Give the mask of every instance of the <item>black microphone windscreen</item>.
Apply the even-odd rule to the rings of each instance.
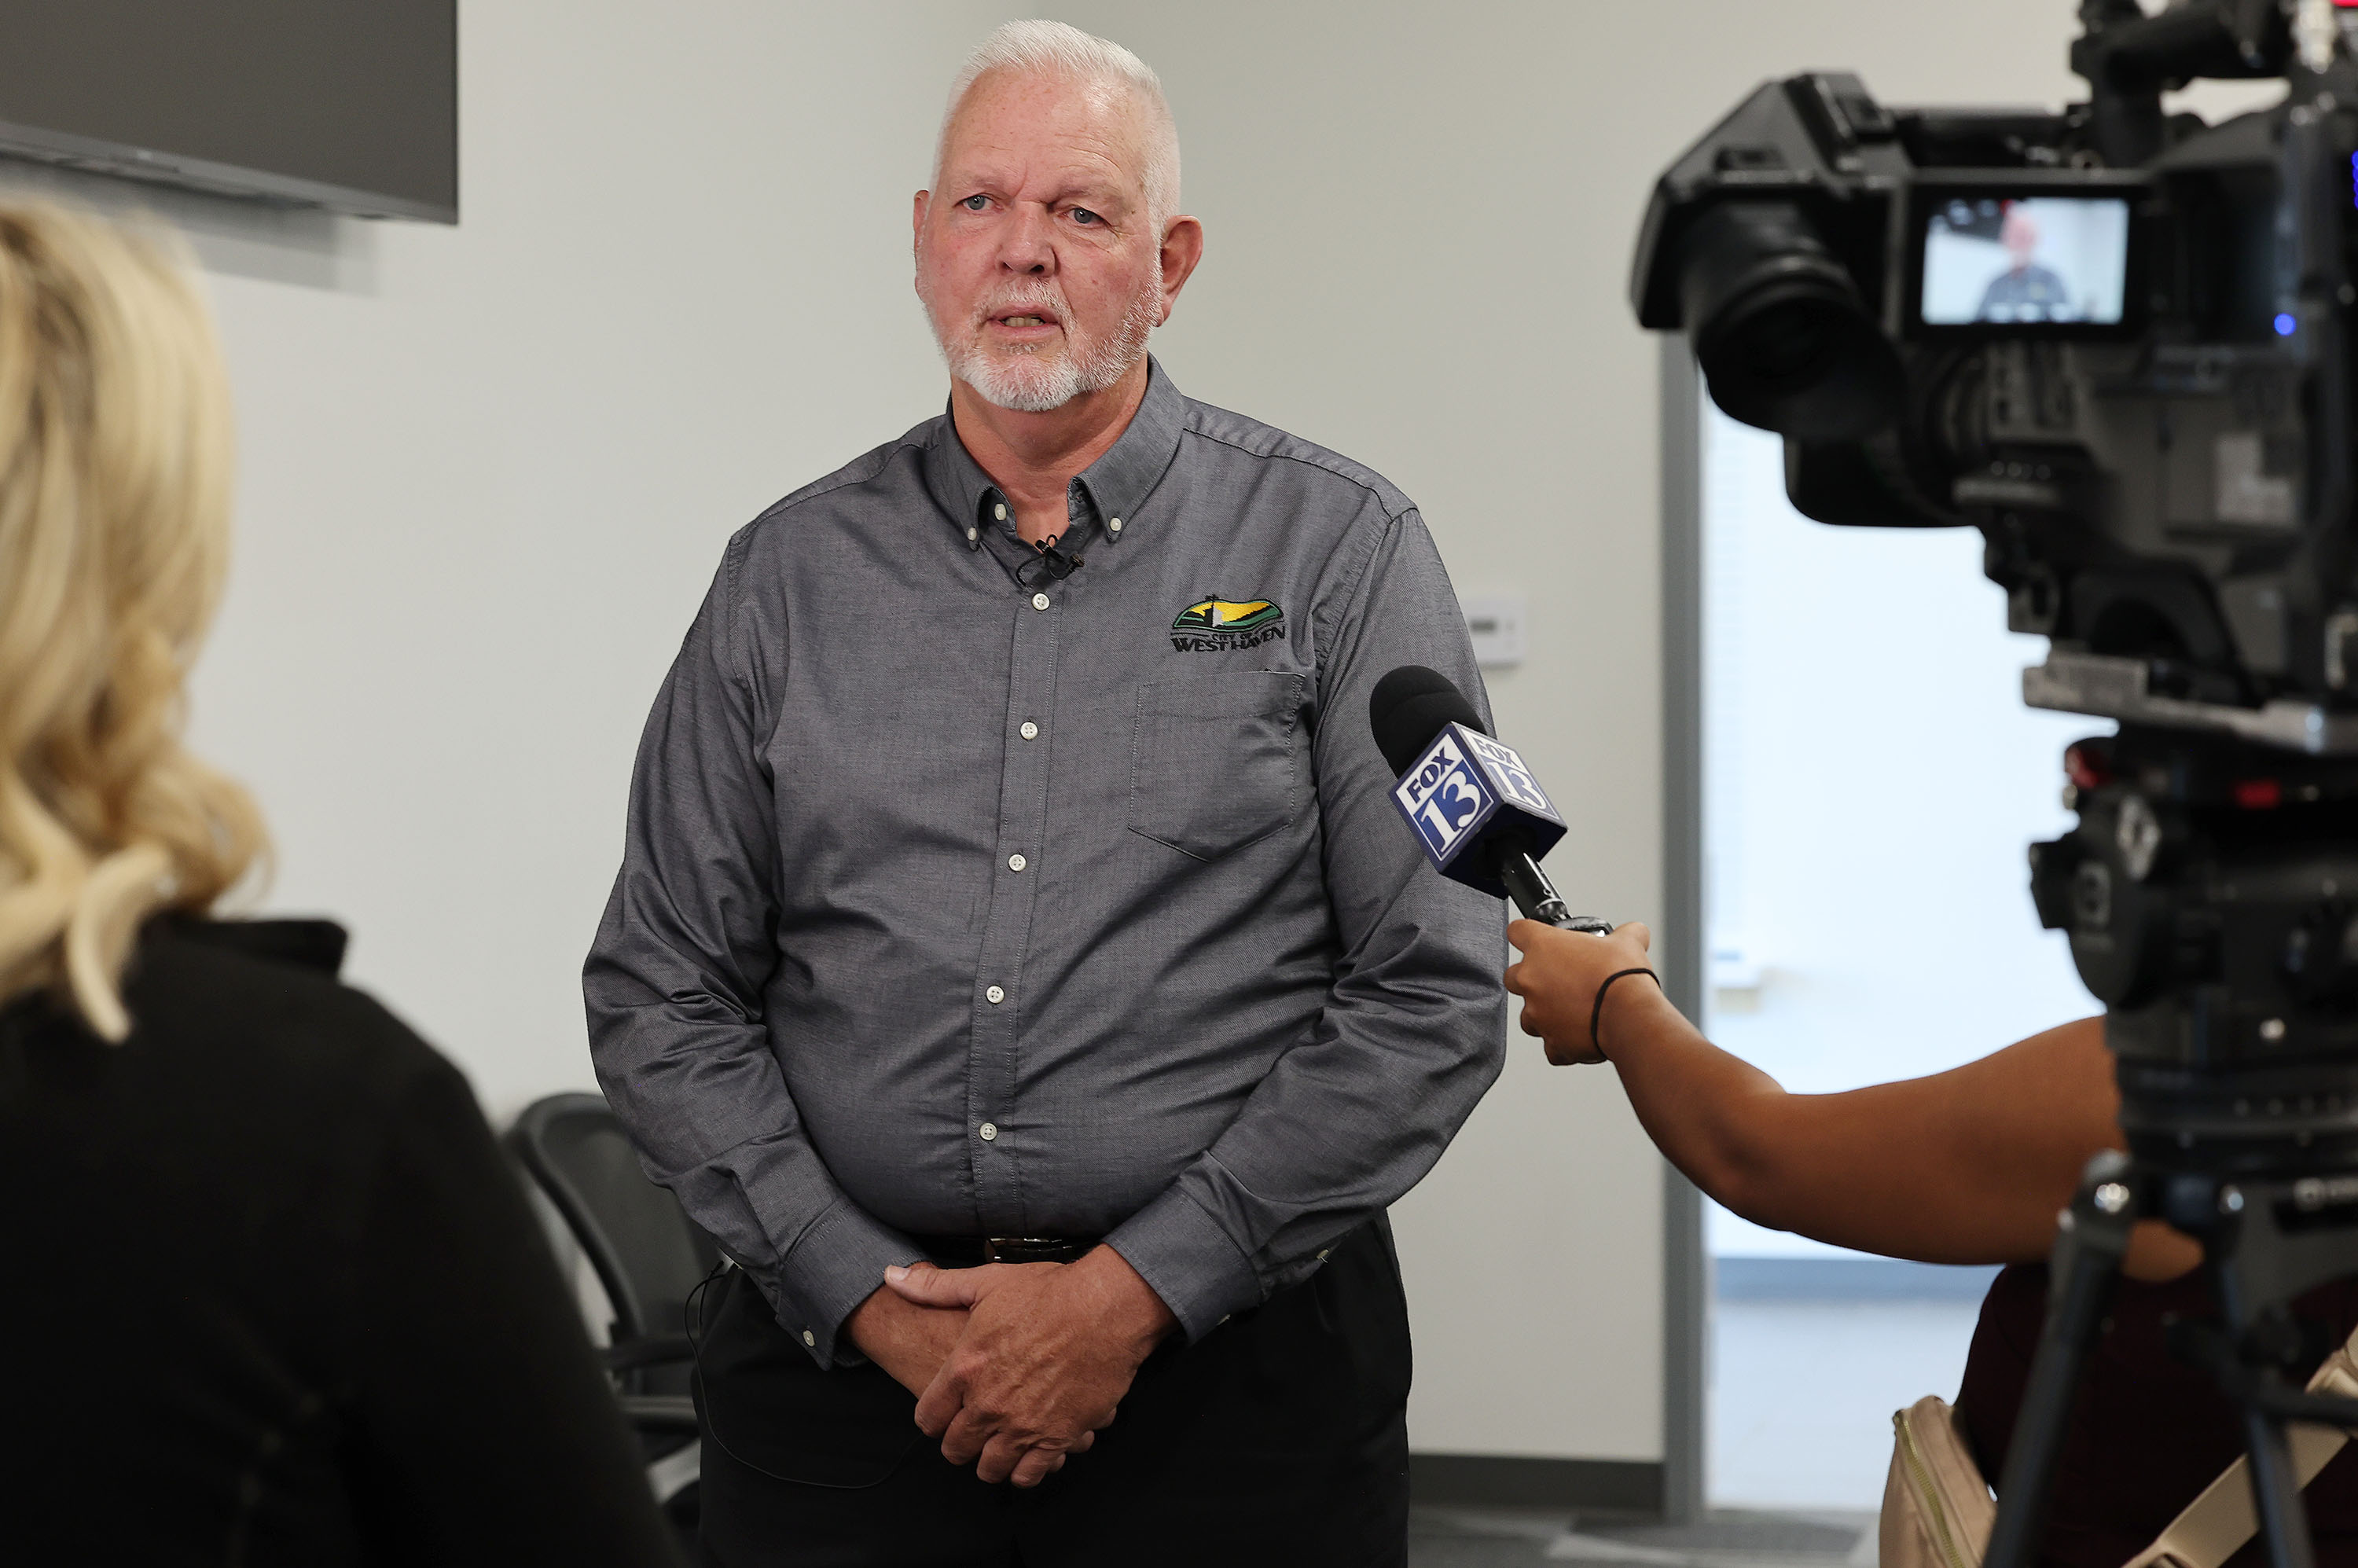
[[[1424,666],[1406,665],[1394,668],[1379,680],[1369,700],[1369,719],[1376,741],[1393,774],[1404,774],[1444,726],[1455,721],[1469,730],[1488,733],[1470,700],[1443,674]]]

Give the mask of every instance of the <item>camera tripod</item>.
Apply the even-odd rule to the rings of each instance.
[[[2349,204],[2358,161],[2358,9],[2317,0],[2077,0],[2083,30],[2070,57],[2090,96],[2063,112],[1886,108],[1853,73],[1814,72],[1761,85],[1661,173],[1639,233],[1630,300],[1643,327],[1687,333],[1714,402],[1734,418],[1785,437],[1787,492],[1801,514],[1842,525],[1976,525],[2015,632],[2048,637],[2050,656],[2024,681],[2031,706],[2120,720],[2120,736],[2072,749],[2074,833],[2034,849],[2033,888],[2045,925],[2068,931],[2080,976],[2105,1008],[2128,1153],[2091,1166],[2056,1249],[2048,1317],[2005,1472],[1987,1568],[2025,1568],[2036,1552],[2074,1389],[2138,1218],[2161,1218],[2199,1239],[2223,1321],[2175,1333],[2174,1346],[2209,1368],[2243,1413],[2258,1519],[2275,1568],[2312,1568],[2287,1422],[2358,1426],[2358,1401],[2311,1398],[2283,1380],[2305,1352],[2290,1303],[2311,1285],[2358,1271],[2358,222]],[[2006,216],[2048,202],[2124,232],[2119,259],[2082,257],[2119,302],[2034,319],[1933,300],[1934,256],[1986,216],[2002,248]],[[2193,79],[2282,79],[2285,102],[2214,127],[2166,108],[2162,95]]]
[[[2053,1249],[2048,1310],[2005,1466],[1985,1568],[2028,1568],[2036,1559],[2072,1400],[2138,1219],[2160,1219],[2198,1240],[2221,1320],[2171,1327],[2172,1352],[2206,1368],[2241,1412],[2255,1509],[2272,1568],[2313,1568],[2314,1556],[2287,1433],[2292,1421],[2358,1429],[2358,1400],[2311,1395],[2287,1383],[2287,1369],[2326,1350],[2290,1314],[2291,1301],[2314,1285],[2358,1272],[2358,837],[2348,826],[2358,803],[2358,757],[2309,755],[2219,735],[2130,727],[2115,741],[2082,742],[2067,755],[2079,829],[2032,851],[2034,890],[2044,924],[2068,930],[2083,980],[2106,1003],[2128,1153],[2104,1152],[2090,1161]]]
[[[2071,1207],[2065,1214],[2051,1267],[2048,1312],[1998,1490],[1999,1507],[1985,1568],[2027,1568],[2035,1560],[2068,1417],[2084,1359],[2096,1338],[2136,1219],[2158,1217],[2198,1236],[2205,1248],[2203,1266],[2223,1314],[2221,1325],[2178,1324],[2169,1337],[2173,1350],[2207,1367],[2242,1410],[2255,1507],[2272,1568],[2313,1568],[2314,1558],[2286,1428],[2293,1420],[2358,1428],[2358,1400],[2307,1394],[2285,1383],[2281,1369],[2317,1348],[2286,1310],[2288,1301],[2308,1287],[2353,1271],[2348,1232],[2302,1234],[2286,1218],[2348,1206],[2358,1176],[2227,1180],[2214,1175],[2158,1171],[2109,1151],[2092,1159]]]

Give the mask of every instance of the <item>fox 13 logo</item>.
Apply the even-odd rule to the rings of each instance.
[[[1412,771],[1398,782],[1394,793],[1400,809],[1424,841],[1432,860],[1444,867],[1453,859],[1466,836],[1497,808],[1498,801],[1461,747],[1455,725],[1442,734]]]

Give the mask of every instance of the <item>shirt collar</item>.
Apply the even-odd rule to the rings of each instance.
[[[1185,401],[1158,362],[1150,355],[1148,383],[1140,406],[1116,443],[1076,478],[1110,542],[1119,543],[1132,522],[1134,514],[1157,485],[1175,457],[1185,419]],[[979,547],[983,530],[1012,522],[996,514],[1004,499],[995,483],[970,456],[957,434],[954,416],[946,412],[924,460],[929,485],[957,533],[971,547]]]

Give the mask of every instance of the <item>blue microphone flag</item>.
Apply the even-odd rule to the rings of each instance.
[[[1392,796],[1397,808],[1416,833],[1434,868],[1450,878],[1498,897],[1508,892],[1496,874],[1495,858],[1483,848],[1509,834],[1536,860],[1566,834],[1566,825],[1516,752],[1478,730],[1455,722],[1445,725],[1396,785]]]

